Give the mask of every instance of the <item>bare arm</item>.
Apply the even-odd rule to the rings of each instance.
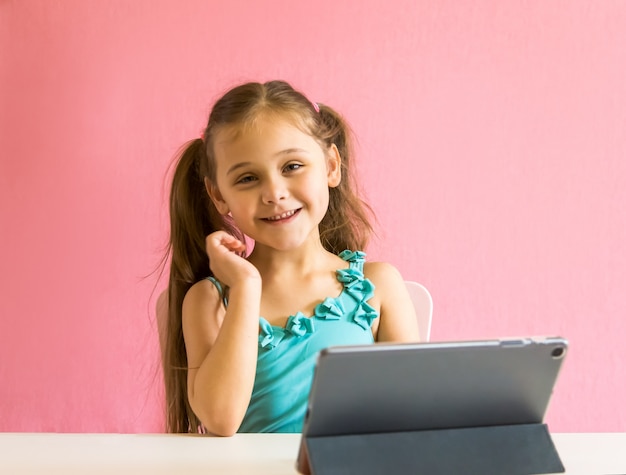
[[[376,302],[380,307],[380,315],[379,322],[375,330],[376,340],[380,342],[418,342],[420,338],[415,310],[402,277],[396,268],[389,264],[378,262],[365,263],[365,274],[374,284],[376,288],[375,293]]]
[[[224,233],[214,233],[207,238],[207,251],[211,260],[211,267],[217,277],[230,288],[228,307],[224,309],[219,293],[213,284],[207,280],[196,283],[188,292],[183,303],[183,330],[188,360],[188,391],[190,406],[209,432],[218,435],[229,436],[235,433],[241,424],[251,397],[255,374],[258,345],[258,326],[260,310],[261,280],[256,268],[233,252],[241,250],[241,243]]]

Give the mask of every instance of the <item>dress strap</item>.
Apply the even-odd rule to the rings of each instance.
[[[224,290],[222,285],[218,280],[211,276],[205,278],[210,281],[214,284],[217,289],[225,307],[227,307],[228,303],[228,299],[225,295]]]
[[[343,250],[338,256],[349,263],[349,268],[354,269],[362,273],[365,260],[366,253],[362,251],[357,251]]]

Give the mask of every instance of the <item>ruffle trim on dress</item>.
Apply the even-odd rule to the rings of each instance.
[[[361,251],[352,251],[346,250],[338,254],[342,259],[350,263],[350,267],[346,269],[340,269],[336,271],[337,278],[344,286],[342,293],[337,297],[329,297],[316,306],[313,316],[307,317],[301,311],[289,317],[284,328],[270,325],[266,318],[260,317],[259,347],[269,350],[276,347],[283,339],[290,336],[299,338],[303,338],[310,334],[315,332],[315,319],[332,320],[338,320],[346,313],[341,299],[344,294],[357,301],[357,306],[348,319],[366,330],[370,328],[373,322],[378,316],[376,310],[366,302],[374,295],[374,286],[369,279],[365,278],[361,270],[366,254]]]

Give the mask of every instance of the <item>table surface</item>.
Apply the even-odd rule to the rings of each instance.
[[[187,435],[159,434],[60,434],[38,433],[0,433],[0,474],[47,474],[51,475],[96,474],[152,474],[266,474],[276,475],[296,473],[295,462],[300,440],[300,434],[240,434],[227,438]],[[568,474],[626,474],[626,433],[559,433],[551,435]]]

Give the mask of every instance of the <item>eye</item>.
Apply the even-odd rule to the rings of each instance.
[[[237,179],[236,184],[247,184],[252,182],[256,180],[256,177],[255,177],[251,175],[245,175]]]
[[[303,165],[299,163],[291,163],[289,164],[288,164],[284,167],[284,171],[288,172],[295,171],[303,167]]]

